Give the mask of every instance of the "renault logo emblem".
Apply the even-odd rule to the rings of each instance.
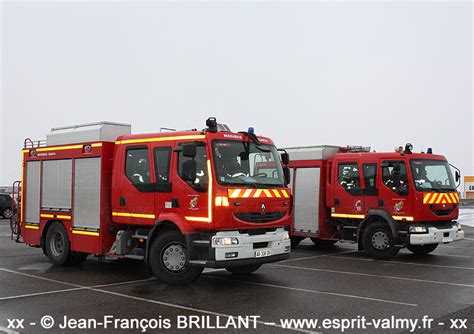
[[[266,205],[263,203],[262,202],[261,209],[261,213],[264,214],[265,214],[266,210]]]

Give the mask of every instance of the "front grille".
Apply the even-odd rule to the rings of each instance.
[[[447,216],[452,214],[454,210],[450,209],[452,210],[432,210],[434,214],[436,214],[438,216]]]
[[[286,212],[270,212],[263,214],[259,212],[238,212],[234,214],[237,218],[243,221],[255,223],[265,223],[275,221],[284,217],[285,213]]]

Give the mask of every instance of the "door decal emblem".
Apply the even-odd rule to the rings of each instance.
[[[196,209],[196,208],[198,204],[198,197],[196,197],[198,196],[194,197],[190,200],[189,205],[189,209],[192,210]]]
[[[401,201],[397,203],[394,206],[394,211],[399,212],[403,209],[404,203],[405,202]]]

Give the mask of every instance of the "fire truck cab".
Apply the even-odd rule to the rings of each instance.
[[[214,117],[207,120],[207,128],[201,131],[168,132],[148,134],[130,134],[130,125],[105,122],[55,129],[48,135],[46,145],[38,145],[28,141],[23,150],[23,179],[20,230],[22,240],[31,246],[41,247],[53,264],[61,265],[82,263],[90,254],[145,260],[151,270],[161,281],[171,284],[186,284],[197,278],[205,267],[224,268],[233,273],[244,274],[257,270],[262,264],[287,259],[290,251],[289,228],[291,213],[288,160],[287,154],[279,154],[271,139],[254,135],[252,127],[248,132],[233,133],[225,126],[218,125]],[[267,168],[259,171],[255,166],[263,163]]]
[[[464,232],[456,221],[458,217],[459,196],[455,188],[461,174],[456,170],[454,178],[445,156],[425,153],[413,153],[411,144],[407,144],[405,150],[399,149],[392,153],[380,153],[370,152],[370,148],[344,148],[333,146],[305,147],[287,149],[291,159],[290,165],[293,176],[292,188],[295,200],[294,207],[294,217],[291,231],[293,247],[306,237],[310,237],[316,245],[331,245],[339,240],[347,240],[355,242],[371,257],[384,259],[394,257],[403,246],[417,254],[427,254],[434,250],[439,244],[464,239]]]

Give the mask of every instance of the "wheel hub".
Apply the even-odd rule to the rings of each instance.
[[[173,243],[165,247],[162,256],[162,262],[166,269],[173,272],[177,272],[181,271],[185,268],[186,264],[186,252],[182,244],[177,243]]]
[[[389,245],[389,238],[388,234],[384,231],[378,231],[373,234],[371,239],[373,247],[378,250],[382,250],[386,249]]]
[[[64,250],[64,240],[61,234],[60,233],[56,233],[52,239],[51,237],[51,250],[54,256],[59,256],[63,254]]]

